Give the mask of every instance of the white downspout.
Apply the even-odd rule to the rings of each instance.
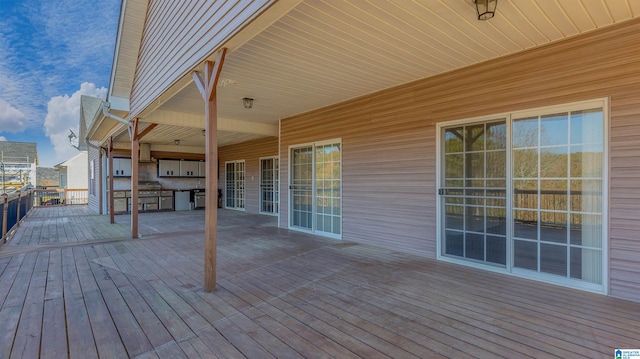
[[[102,107],[103,113],[104,116],[113,119],[126,125],[130,125],[129,121],[112,114],[108,112],[109,107],[110,109],[110,105],[107,101],[103,101]]]

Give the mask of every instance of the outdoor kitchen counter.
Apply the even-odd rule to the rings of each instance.
[[[170,211],[174,210],[174,190],[146,190],[138,190],[138,212],[160,211]],[[131,197],[131,190],[116,190],[114,193],[114,213],[130,213],[132,204]]]

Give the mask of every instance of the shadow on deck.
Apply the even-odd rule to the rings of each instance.
[[[117,224],[108,225],[108,217],[95,215],[85,207],[35,208],[8,243],[0,248],[0,358],[98,358],[218,358],[361,357],[365,358],[560,357],[613,357],[614,348],[640,347],[640,304],[459,266],[374,247],[322,238],[276,228],[276,218],[223,210],[219,210],[217,291],[208,294],[202,290],[204,211],[149,213],[140,215],[140,239],[130,240],[129,216],[117,216]]]

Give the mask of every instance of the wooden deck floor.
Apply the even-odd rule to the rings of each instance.
[[[108,217],[93,215],[84,207],[36,208],[8,243],[0,247],[0,358],[301,358],[438,358],[527,358],[612,358],[615,348],[640,348],[640,304],[458,266],[373,247],[315,237],[275,228],[275,218],[223,210],[219,211],[218,288],[214,293],[203,293],[203,211],[171,212],[140,215],[141,240],[129,240],[128,216],[117,216],[117,225],[108,225]]]

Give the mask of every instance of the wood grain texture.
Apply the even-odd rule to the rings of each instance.
[[[260,180],[260,157],[276,156],[278,152],[278,138],[274,137],[270,137],[262,139],[245,142],[240,144],[222,147],[219,150],[219,170],[220,176],[219,187],[225,194],[225,185],[226,181],[225,172],[225,161],[245,160],[245,211],[248,213],[260,213],[260,196],[259,192]]]
[[[630,299],[640,298],[640,243],[637,236],[640,226],[635,214],[640,213],[640,191],[636,188],[640,177],[640,147],[636,138],[640,132],[640,73],[637,60],[640,56],[640,21],[634,20],[573,38],[411,83],[282,120],[280,153],[281,202],[280,227],[288,227],[288,146],[336,138],[342,138],[343,182],[343,239],[424,255],[433,259],[436,255],[436,123],[606,97],[610,99],[609,144],[609,230],[610,276],[609,291],[612,296]]]
[[[79,238],[70,246],[62,240],[49,240],[46,244],[9,242],[0,248],[0,357],[5,358],[38,357],[99,358],[271,358],[325,358],[392,357],[411,358],[506,357],[529,358],[577,356],[591,358],[610,356],[611,343],[632,348],[640,334],[637,324],[640,303],[623,300],[455,265],[387,249],[325,238],[279,229],[275,217],[219,210],[219,281],[216,291],[208,294],[202,290],[204,211],[146,213],[140,239],[130,239],[127,216],[117,216],[117,223],[109,226],[107,217],[92,213],[88,207],[79,207],[36,208],[17,232],[18,239],[35,226],[45,233],[51,224],[46,219],[66,221],[69,228],[83,225],[63,220],[82,215],[90,223],[104,223],[107,227],[102,235],[113,240],[97,243],[89,231],[78,231]],[[10,247],[30,248],[25,252],[9,252]],[[56,233],[65,233],[56,225]]]

